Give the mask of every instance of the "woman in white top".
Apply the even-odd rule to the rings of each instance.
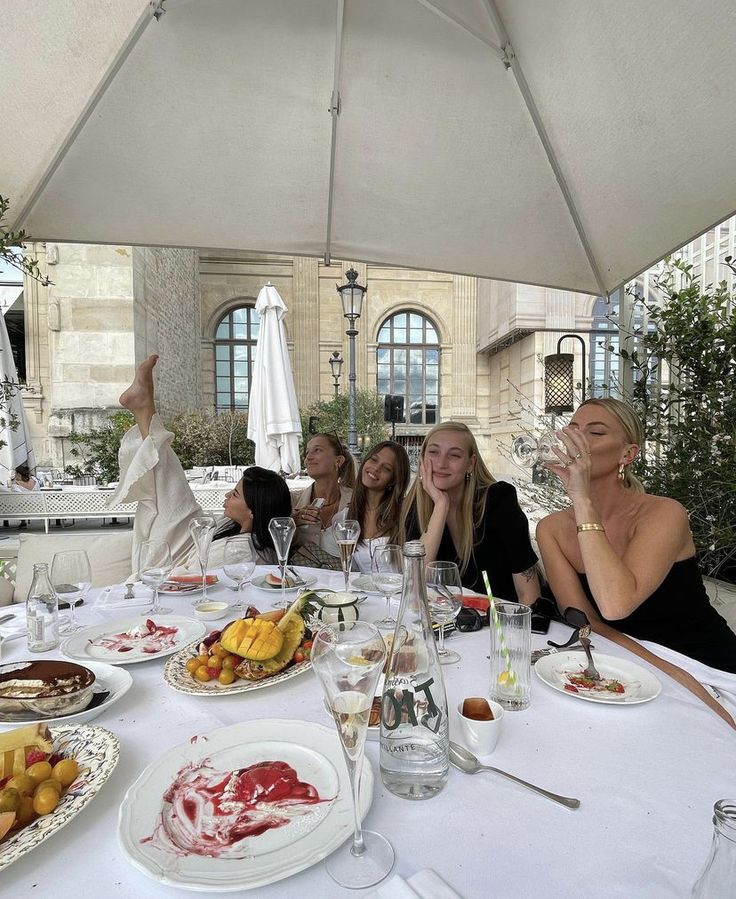
[[[121,405],[133,413],[137,424],[124,435],[119,451],[120,473],[119,485],[107,504],[111,507],[124,502],[138,502],[134,523],[133,572],[137,571],[141,543],[147,540],[165,540],[169,545],[175,567],[199,572],[198,556],[188,529],[191,520],[203,514],[187,481],[180,463],[171,446],[174,435],[165,429],[156,411],[154,401],[153,370],[159,356],[151,355],[139,367],[133,382],[120,398]],[[209,556],[208,568],[221,568],[224,563],[225,537],[242,533],[250,533],[260,562],[271,563],[277,561],[267,526],[272,517],[288,517],[291,512],[290,494],[285,480],[276,473],[256,466],[245,469],[243,477],[227,495],[224,504],[224,517],[218,521]]]
[[[12,486],[12,492],[31,492],[40,490],[40,484],[37,478],[31,474],[29,467],[26,463],[17,466],[15,470],[15,475]]]
[[[392,441],[383,441],[370,449],[359,469],[357,480],[349,506],[335,515],[334,522],[352,518],[360,523],[361,535],[353,557],[353,567],[362,572],[371,573],[373,556],[377,547],[397,542],[402,502],[410,477],[410,468],[407,454],[403,446]],[[337,546],[332,537],[332,553],[339,555]]]

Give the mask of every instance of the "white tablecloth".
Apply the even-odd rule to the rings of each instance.
[[[736,798],[736,733],[679,684],[658,673],[664,690],[652,703],[623,707],[584,702],[551,689],[534,677],[531,707],[526,712],[508,713],[497,751],[485,760],[558,793],[581,798],[583,807],[572,812],[492,774],[466,775],[452,768],[446,789],[430,801],[414,803],[397,798],[383,789],[378,768],[378,743],[368,741],[366,752],[376,774],[375,796],[365,825],[386,835],[396,848],[396,871],[406,878],[423,867],[433,868],[465,899],[559,897],[663,899],[687,896],[709,850],[713,802],[723,797]],[[129,666],[135,684],[125,697],[94,721],[118,735],[122,754],[116,771],[91,804],[58,833],[1,873],[1,895],[24,899],[52,889],[58,899],[172,896],[185,892],[157,884],[131,866],[116,843],[117,812],[127,788],[149,763],[195,734],[243,721],[265,718],[309,719],[329,725],[320,687],[313,673],[249,694],[211,698],[181,695],[164,685],[162,660]],[[480,633],[452,635],[448,640],[462,655],[461,663],[444,667],[453,739],[458,739],[454,708],[464,696],[487,693],[489,633],[486,627]],[[283,899],[356,895],[335,885],[321,864],[249,895]],[[371,596],[361,608],[362,618],[380,617],[384,600]],[[3,661],[26,657],[25,640],[7,643]],[[90,600],[77,614],[83,623],[96,624],[102,620]],[[246,598],[264,610],[270,605],[269,595],[249,586]],[[317,571],[321,585],[338,587],[343,575]],[[596,636],[597,650],[623,656],[623,650]],[[190,609],[191,597],[165,597],[180,610]],[[549,636],[562,640],[568,629],[555,624]],[[232,599],[234,594],[220,585],[210,593]],[[544,647],[546,638],[534,636],[534,646]]]

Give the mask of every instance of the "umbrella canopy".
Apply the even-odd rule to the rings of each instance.
[[[729,148],[736,146],[736,5],[730,0],[426,0],[118,0],[29,0],[3,5],[3,145],[0,190],[14,201],[15,221],[39,239],[251,250],[337,258],[477,275],[594,293],[609,291],[736,211],[736,187]]]
[[[22,401],[17,373],[4,317],[0,313],[0,484],[5,484],[12,476],[16,467],[24,463],[32,470],[36,463],[29,430]]]
[[[283,319],[288,310],[275,287],[267,283],[259,292],[255,308],[260,318],[259,331],[252,374],[248,413],[248,436],[256,445],[255,465],[286,473],[297,473],[300,468],[299,445],[301,425]]]

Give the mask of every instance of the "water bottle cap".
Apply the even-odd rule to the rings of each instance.
[[[417,540],[418,541],[410,541],[405,543],[403,547],[403,554],[407,557],[424,557],[426,554],[426,550],[423,543]]]

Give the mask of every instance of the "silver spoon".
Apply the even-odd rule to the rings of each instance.
[[[457,768],[467,774],[475,774],[481,771],[490,771],[496,773],[571,809],[576,809],[580,807],[580,800],[559,795],[532,784],[498,768],[481,764],[475,755],[460,745],[451,741],[449,745],[449,754],[450,762]]]

